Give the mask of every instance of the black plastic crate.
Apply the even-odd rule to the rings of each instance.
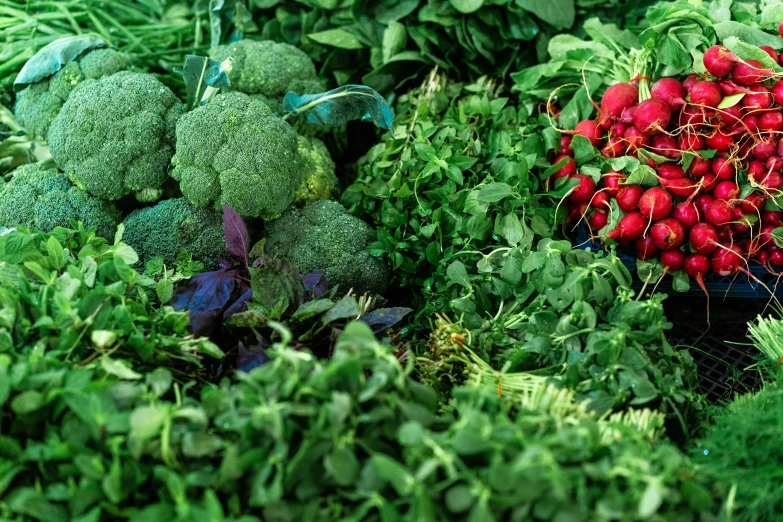
[[[697,366],[699,387],[710,403],[718,404],[730,401],[736,395],[758,390],[761,385],[761,373],[756,363],[764,358],[748,339],[748,324],[760,314],[764,315],[769,311],[766,302],[759,300],[746,300],[740,306],[736,300],[723,303],[711,302],[709,328],[707,322],[707,308],[706,299],[680,298],[671,295],[665,302],[666,316],[674,325],[667,335],[670,344],[681,347],[687,347]]]
[[[711,297],[722,298],[770,299],[773,293],[777,297],[783,297],[783,282],[779,276],[771,272],[758,263],[751,261],[747,269],[763,285],[740,272],[733,276],[724,277],[714,273],[707,274],[704,278],[705,286]],[[589,232],[587,226],[582,225],[577,228],[575,244],[578,248],[587,248],[596,253],[605,252],[604,246],[599,242],[590,239]],[[703,297],[704,293],[695,281],[691,281],[691,289],[687,292],[675,292],[672,287],[672,278],[667,276],[657,286],[657,291],[671,295],[676,294],[682,296]],[[618,249],[617,256],[634,277],[633,288],[638,290],[644,285],[636,275],[636,258]]]

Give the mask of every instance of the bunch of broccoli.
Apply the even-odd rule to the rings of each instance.
[[[324,200],[310,203],[302,209],[291,208],[278,219],[267,223],[265,231],[265,249],[269,254],[288,259],[291,264],[304,274],[321,269],[330,285],[338,285],[344,292],[353,289],[357,294],[370,293],[382,294],[388,285],[389,271],[384,261],[369,254],[366,249],[374,239],[372,229],[362,220],[349,214],[339,202]]]
[[[30,136],[45,141],[51,124],[76,86],[86,80],[99,79],[129,68],[129,62],[125,55],[112,49],[97,49],[86,53],[75,60],[67,62],[62,68],[51,76],[26,86],[16,94],[16,102],[14,108],[14,114]]]
[[[172,264],[182,249],[212,268],[227,252],[220,209],[225,204],[246,218],[264,218],[270,252],[286,257],[303,272],[321,269],[332,284],[362,292],[384,292],[389,272],[383,262],[364,252],[373,237],[370,228],[334,201],[323,201],[337,196],[335,165],[324,143],[310,135],[303,135],[277,114],[286,92],[311,93],[323,90],[311,60],[300,50],[287,44],[244,40],[212,49],[211,56],[220,62],[232,57],[231,88],[189,112],[171,91],[150,74],[129,71],[125,56],[110,49],[93,50],[71,61],[53,75],[27,87],[18,94],[15,111],[29,133],[47,137],[53,159],[59,170],[32,164],[16,170],[7,185],[0,187],[0,226],[31,225],[44,230],[67,225],[70,218],[80,220],[104,237],[112,237],[122,216],[113,202],[121,199],[120,207],[157,204],[134,210],[124,218],[124,241],[135,248],[142,264],[155,255]],[[182,195],[160,201],[166,180],[177,180]],[[132,194],[137,202],[127,203]]]
[[[49,231],[58,226],[69,227],[70,219],[83,222],[86,228],[95,228],[98,235],[105,237],[113,237],[117,225],[121,218],[120,213],[112,203],[99,199],[72,185],[65,174],[55,169],[45,169],[39,164],[30,164],[19,167],[12,172],[10,181],[4,185],[0,185],[0,226],[8,227],[21,226],[31,226],[41,230]]]

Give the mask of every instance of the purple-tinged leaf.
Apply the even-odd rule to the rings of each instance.
[[[412,309],[403,307],[392,307],[390,308],[383,308],[374,310],[360,317],[359,320],[369,325],[375,334],[380,332],[397,324],[407,315],[413,311]]]
[[[260,345],[255,345],[247,347],[241,342],[238,343],[238,351],[237,366],[238,370],[245,372],[249,372],[269,361],[270,359],[264,347]]]
[[[231,255],[238,260],[242,262],[246,267],[248,263],[248,258],[249,242],[247,229],[244,222],[237,212],[227,205],[223,205],[223,225],[225,238],[228,250]]]
[[[232,296],[237,285],[235,278],[236,272],[231,270],[222,269],[217,271],[203,273],[193,276],[186,284],[179,287],[175,290],[171,305],[176,310],[188,310],[191,316],[190,325],[191,332],[197,336],[210,336],[221,323],[223,312],[232,300]]]
[[[237,313],[243,312],[247,310],[247,302],[252,296],[252,289],[249,289],[244,293],[225,310],[223,314],[223,319],[224,321],[228,319],[233,315]]]
[[[316,270],[303,276],[303,280],[306,293],[315,299],[319,299],[325,295],[329,288],[328,282],[320,270]]]

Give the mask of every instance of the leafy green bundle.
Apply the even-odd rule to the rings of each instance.
[[[564,397],[549,409],[551,389],[530,397],[512,414],[506,401],[467,387],[455,393],[454,414],[435,415],[436,398],[432,391],[410,380],[388,348],[379,344],[366,324],[350,323],[338,341],[332,360],[323,361],[285,346],[289,335],[283,328],[269,364],[229,381],[194,392],[192,385],[172,384],[172,373],[160,368],[135,381],[99,378],[93,370],[50,358],[30,366],[22,385],[13,384],[11,404],[22,404],[30,386],[59,377],[59,384],[36,409],[16,409],[14,427],[29,437],[24,447],[12,436],[0,435],[0,515],[56,521],[121,517],[134,522],[169,519],[285,522],[355,520],[523,520],[542,519],[594,520],[614,517],[659,520],[687,517],[711,509],[711,496],[690,478],[690,466],[677,449],[663,442],[649,444],[659,424],[643,422],[651,415],[597,419],[583,409],[562,407]]]

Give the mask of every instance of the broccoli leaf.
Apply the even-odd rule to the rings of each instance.
[[[186,90],[186,110],[191,110],[205,103],[217,94],[219,88],[230,85],[228,75],[231,68],[230,60],[219,63],[206,57],[194,55],[186,55],[184,66],[182,72]]]
[[[226,29],[233,24],[234,28],[227,42],[234,42],[242,39],[244,32],[253,30],[258,28],[253,22],[251,13],[250,13],[244,0],[210,0],[209,5],[209,11],[211,34],[211,47],[215,47],[221,44],[221,39],[223,35],[224,22]]]
[[[37,82],[50,76],[57,72],[68,62],[90,49],[106,46],[106,42],[100,37],[96,35],[79,35],[60,38],[50,43],[41,49],[25,63],[14,82],[14,90],[18,91],[22,89],[28,84]]]
[[[394,118],[393,110],[381,95],[369,87],[362,85],[346,85],[324,93],[299,95],[294,92],[288,92],[283,99],[284,110],[289,113],[283,119],[287,119],[292,114],[305,114],[309,123],[316,125],[329,125],[338,126],[353,120],[362,119],[373,119],[382,129],[390,129]]]

